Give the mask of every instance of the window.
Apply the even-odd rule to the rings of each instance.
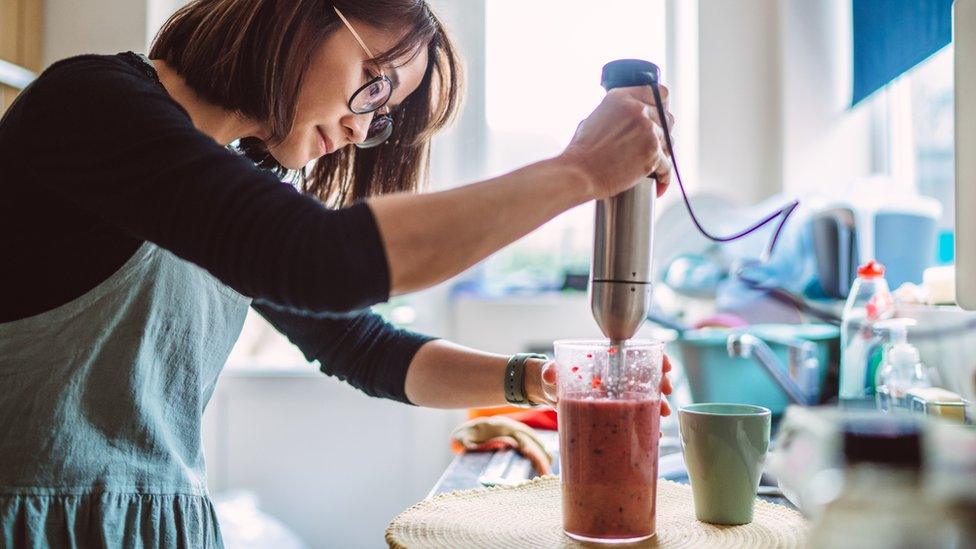
[[[595,3],[569,3],[562,0],[487,0],[486,5],[486,114],[489,138],[488,175],[501,174],[519,166],[559,154],[574,135],[576,127],[598,104],[605,93],[599,84],[602,65],[619,58],[640,58],[655,62],[665,74],[665,0],[611,0]],[[493,284],[488,293],[547,290],[561,287],[566,273],[588,273],[592,244],[593,204],[585,205],[566,213],[485,262],[485,280]]]
[[[951,45],[941,50],[894,82],[886,94],[889,105],[888,125],[891,142],[891,155],[890,170],[895,177],[910,181],[919,194],[937,199],[942,205],[942,215],[938,225],[939,232],[938,255],[939,263],[949,263],[952,259],[952,234],[954,223],[954,103],[953,49]]]
[[[941,200],[944,209],[940,227],[951,231],[953,226],[954,182],[954,136],[953,49],[949,46],[912,71],[909,76],[911,88],[910,104],[916,167],[915,181],[919,193]]]

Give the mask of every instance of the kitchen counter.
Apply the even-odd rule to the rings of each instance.
[[[458,454],[451,462],[428,494],[427,498],[450,492],[484,487],[481,480],[490,480],[485,477],[487,471],[491,477],[501,475],[503,481],[514,483],[534,477],[538,474],[533,470],[527,459],[511,450],[501,452],[483,452]],[[683,483],[688,483],[688,477],[685,469],[679,441],[674,437],[664,436],[661,441],[660,448],[659,477]],[[764,475],[759,497],[770,502],[795,508],[788,500],[781,496],[772,479]],[[556,458],[552,472],[557,475],[559,468],[558,455],[558,434],[554,431],[536,431],[548,451]],[[507,463],[507,468],[497,467]]]

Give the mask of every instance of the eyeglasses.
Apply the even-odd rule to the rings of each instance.
[[[349,100],[348,107],[355,114],[362,114],[375,113],[381,109],[386,109],[383,113],[374,116],[367,131],[366,137],[363,142],[354,144],[359,148],[369,148],[377,146],[387,141],[393,132],[393,120],[389,113],[389,109],[385,107],[393,94],[393,83],[380,68],[380,73],[356,91]],[[368,56],[373,59],[373,55],[362,39],[339,9],[334,7],[335,12]]]

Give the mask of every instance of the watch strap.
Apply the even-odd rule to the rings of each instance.
[[[514,355],[509,360],[505,372],[504,384],[506,401],[511,404],[521,406],[532,405],[526,394],[525,387],[526,361],[529,359],[535,359],[548,360],[547,356],[541,354],[531,353],[519,353]]]

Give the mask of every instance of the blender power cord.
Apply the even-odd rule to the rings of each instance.
[[[766,262],[771,256],[779,237],[786,222],[799,205],[799,200],[794,200],[768,215],[753,225],[743,230],[728,236],[716,236],[706,230],[695,215],[682,180],[672,141],[656,75],[652,74],[652,89],[667,148],[670,153],[673,168],[684,203],[691,219],[699,232],[711,241],[722,243],[734,241],[753,233],[777,218],[781,218],[770,241],[769,245],[760,261]]]

